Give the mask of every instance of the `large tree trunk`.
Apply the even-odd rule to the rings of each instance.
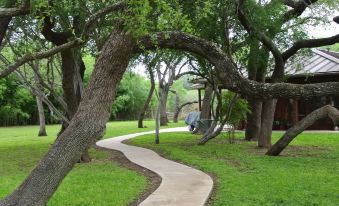
[[[254,80],[258,82],[265,82],[265,74],[269,55],[268,51],[264,48],[260,48],[259,40],[252,36],[251,40],[249,57],[248,64],[248,77],[250,80]],[[245,139],[248,141],[255,141],[259,139],[260,132],[261,126],[262,102],[260,100],[249,97],[247,99],[252,112],[247,115],[247,121],[245,135]]]
[[[262,101],[255,99],[247,98],[248,102],[251,109],[251,113],[247,114],[247,120],[245,134],[245,139],[248,141],[255,141],[259,139],[261,124],[262,103]]]
[[[155,88],[155,80],[153,71],[150,69],[149,69],[151,84],[151,88],[150,88],[148,96],[141,111],[139,115],[138,122],[138,128],[143,128],[143,120],[146,112],[152,99]]]
[[[46,127],[45,117],[43,105],[41,97],[37,96],[36,95],[37,109],[38,107],[39,123],[39,131],[38,136],[47,136]]]
[[[270,99],[272,100],[268,100],[264,101],[262,108],[261,123],[260,133],[258,141],[258,147],[266,148],[270,148],[271,146],[272,126],[273,126],[274,116],[277,100],[275,99]]]
[[[159,87],[159,100],[160,118],[160,126],[167,126],[168,124],[167,107],[167,102],[169,90],[170,89],[166,86],[162,87]]]
[[[95,65],[93,73],[78,110],[67,129],[60,136],[52,147],[27,178],[14,192],[5,199],[0,202],[1,206],[31,205],[38,206],[46,205],[48,200],[56,190],[61,182],[79,159],[81,155],[97,137],[103,133],[105,125],[109,118],[111,110],[111,105],[116,95],[117,87],[128,65],[129,60],[132,54],[134,44],[131,37],[126,35],[122,32],[114,32],[107,41]]]
[[[334,123],[334,125],[339,125],[339,111],[335,108],[332,106],[328,105],[314,111],[308,115],[302,120],[288,130],[272,147],[266,154],[272,156],[276,156],[280,154],[288,145],[296,137],[306,129],[311,126],[317,121],[324,118],[328,117],[331,118]]]

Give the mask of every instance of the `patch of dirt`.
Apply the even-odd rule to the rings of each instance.
[[[283,150],[280,156],[289,157],[317,157],[324,153],[325,152],[330,150],[327,148],[322,147],[318,146],[287,146],[287,148]]]
[[[286,157],[317,157],[321,155],[328,151],[330,150],[327,148],[322,147],[318,146],[287,146],[281,153],[279,156]],[[267,151],[267,149],[263,148],[258,148],[256,145],[255,147],[251,147],[248,151],[253,154],[261,156],[264,155]]]
[[[136,206],[140,204],[143,201],[151,194],[160,186],[162,180],[160,176],[153,172],[134,163],[129,160],[124,156],[122,152],[115,150],[113,150],[102,148],[95,146],[95,149],[100,150],[109,151],[112,155],[110,159],[112,161],[116,163],[121,166],[130,170],[136,171],[140,174],[146,177],[149,183],[149,184],[146,189],[142,192],[140,196],[131,203],[130,202],[129,206]]]

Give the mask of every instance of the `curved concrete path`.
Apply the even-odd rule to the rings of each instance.
[[[198,170],[176,162],[165,159],[153,151],[148,149],[122,144],[121,142],[125,140],[137,137],[142,135],[155,133],[152,131],[121,136],[113,138],[102,140],[96,143],[98,146],[106,148],[120,151],[131,161],[158,174],[163,179],[157,190],[141,203],[140,206],[201,206],[205,204],[208,199],[213,187],[213,182],[210,176]],[[187,131],[186,127],[182,128],[173,128],[160,130],[161,133],[170,132]]]

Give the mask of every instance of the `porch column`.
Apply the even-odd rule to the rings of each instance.
[[[292,118],[293,124],[296,124],[299,120],[298,116],[299,116],[298,102],[297,100],[293,100],[293,107]]]

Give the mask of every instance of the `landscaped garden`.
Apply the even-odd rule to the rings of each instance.
[[[153,206],[302,205],[337,206],[339,200],[339,4],[332,0],[94,0],[79,1],[58,0],[0,0],[0,206],[59,206],[63,205],[94,206]]]
[[[337,205],[339,198],[339,175],[338,171],[339,167],[339,147],[338,134],[334,133],[306,133],[299,136],[284,152],[282,156],[276,157],[264,156],[265,150],[257,148],[255,142],[244,141],[244,133],[237,133],[237,138],[234,144],[229,144],[229,140],[227,135],[223,135],[203,146],[197,146],[198,137],[187,133],[179,133],[175,134],[161,134],[161,144],[157,145],[153,144],[154,135],[143,136],[132,140],[128,143],[135,145],[152,149],[167,158],[187,164],[199,169],[209,174],[214,177],[215,187],[210,203],[214,205],[303,205]],[[273,134],[273,143],[283,134],[280,131]]]
[[[264,150],[256,147],[255,142],[244,141],[244,133],[237,133],[235,142],[230,145],[228,134],[223,134],[202,147],[196,144],[199,136],[181,132],[160,134],[161,142],[158,146],[154,144],[154,135],[145,135],[127,142],[131,144],[152,149],[165,157],[197,168],[211,175],[215,183],[215,187],[209,203],[213,205],[336,205],[338,201],[339,187],[339,142],[336,133],[306,133],[301,135],[278,157],[264,156]],[[140,173],[131,170],[112,160],[112,152],[91,148],[90,152],[93,162],[84,164],[77,164],[70,174],[66,177],[60,187],[50,200],[49,205],[126,205],[135,201],[150,185],[149,180]],[[18,186],[45,153],[53,142],[59,128],[59,124],[46,127],[51,137],[37,137],[35,126],[0,128],[0,185],[0,198],[5,196]],[[136,122],[112,122],[107,124],[107,132],[104,138],[133,133],[153,130],[154,121],[146,121],[147,129],[136,129]],[[283,134],[276,131],[273,136],[273,142]],[[183,126],[182,122],[175,124],[171,123],[169,127]]]
[[[136,171],[132,171],[124,168],[116,162],[112,161],[112,154],[108,151],[97,149],[91,149],[90,152],[93,162],[86,164],[77,164],[70,174],[66,177],[58,190],[53,196],[48,205],[56,205],[60,206],[65,205],[100,205],[104,206],[112,205],[123,206],[135,201],[150,184],[146,177]],[[47,137],[38,137],[36,133],[38,126],[33,126],[0,128],[0,199],[2,199],[17,187],[25,178],[47,151],[55,140],[56,135],[60,128],[60,125],[52,125],[47,127],[47,131],[50,135]],[[154,121],[145,121],[145,125],[149,128],[141,129],[136,128],[137,122],[125,121],[127,122],[112,122],[107,124],[107,132],[104,138],[139,132],[149,131],[154,129]],[[184,124],[183,123],[171,124],[168,127],[176,127]]]

